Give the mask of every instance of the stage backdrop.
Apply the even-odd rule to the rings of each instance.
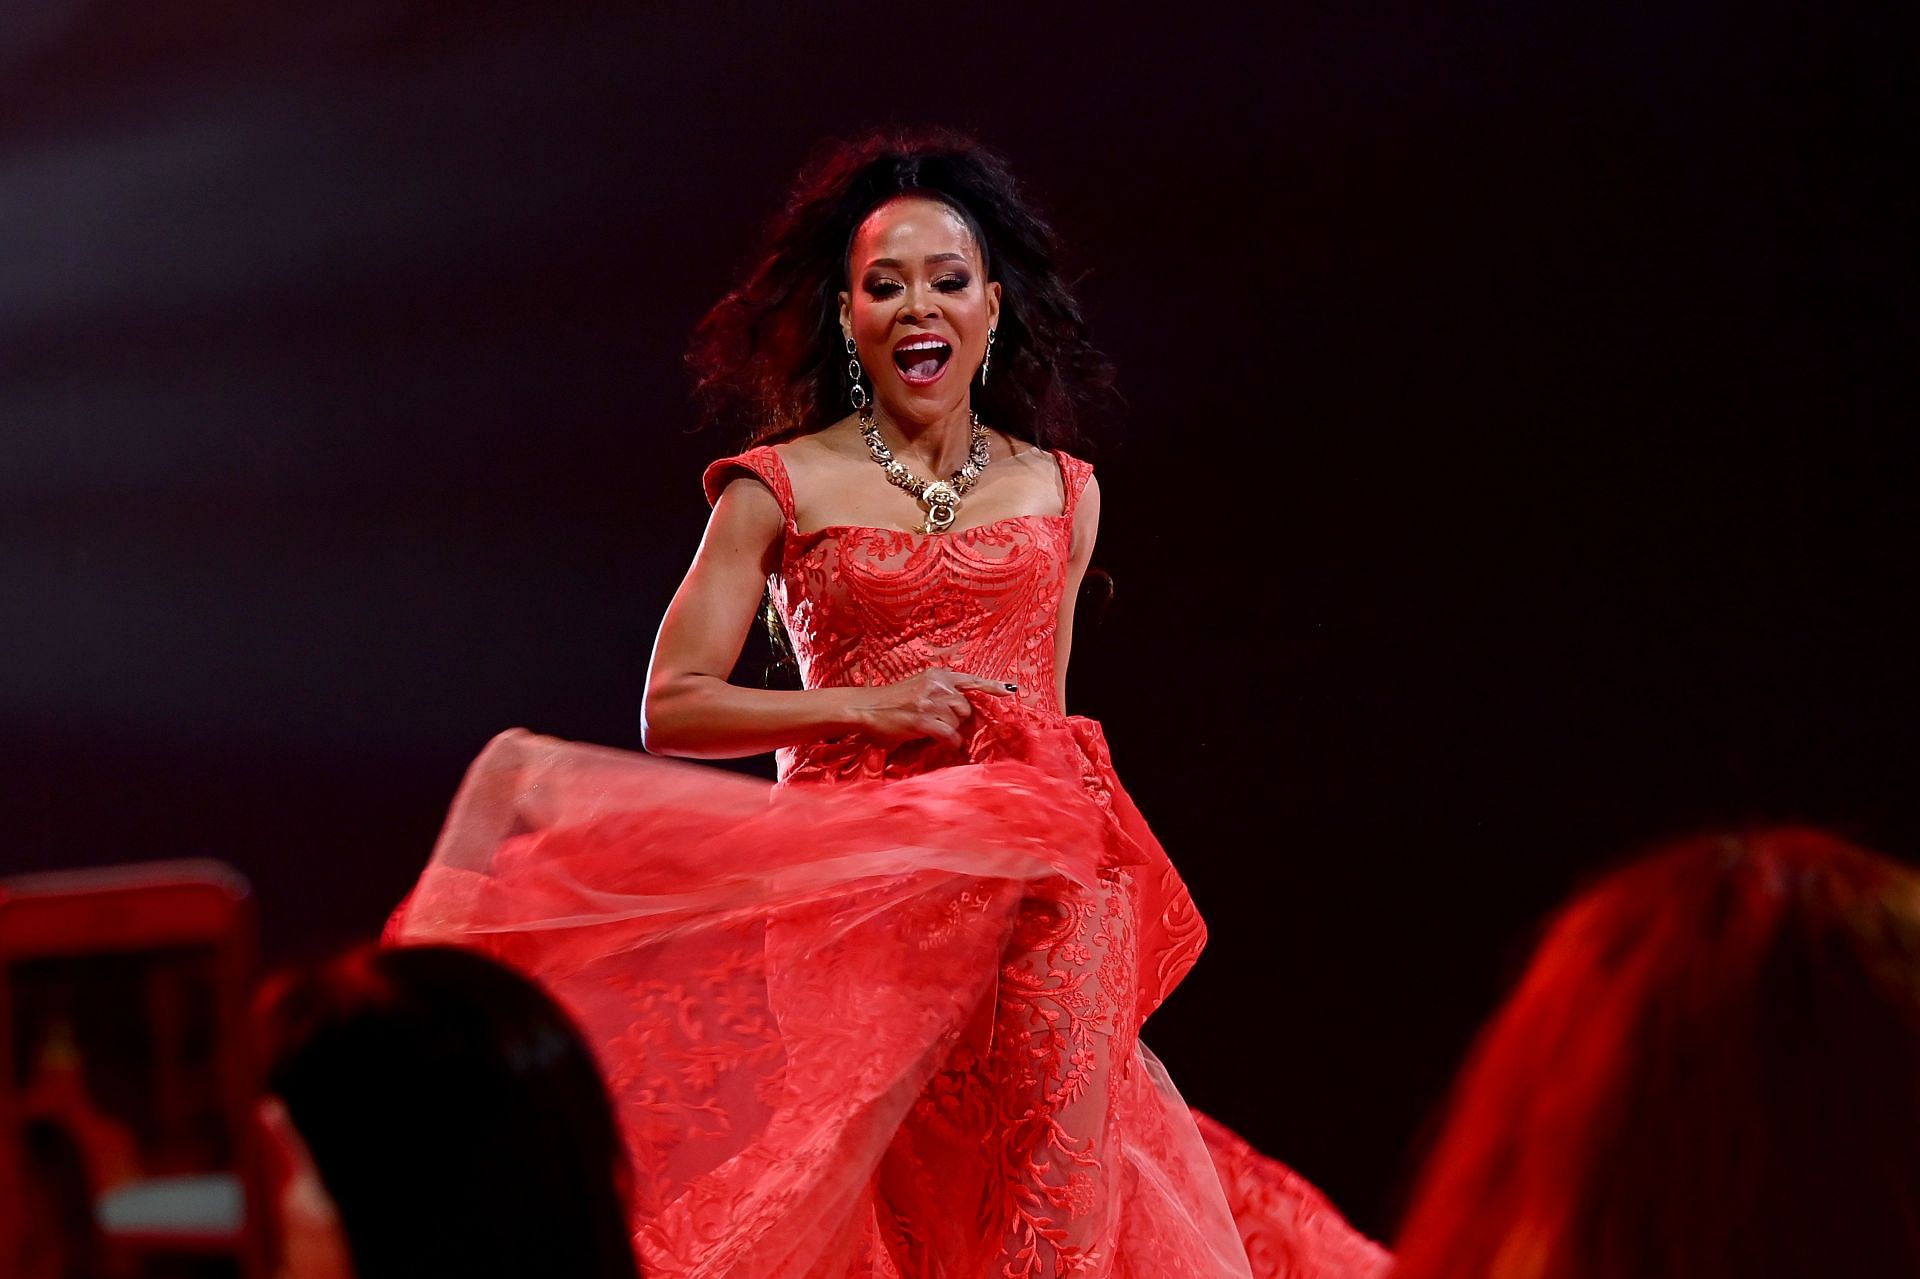
[[[813,143],[880,122],[958,125],[1005,151],[1069,239],[1097,335],[1120,364],[1131,421],[1098,451],[1114,601],[1078,635],[1070,701],[1108,724],[1118,764],[1213,924],[1211,951],[1146,1033],[1193,1101],[1307,1171],[1373,1232],[1387,1231],[1420,1133],[1477,1020],[1494,1004],[1549,904],[1631,844],[1716,821],[1807,817],[1906,856],[1917,839],[1911,470],[1891,458],[1913,425],[1912,208],[1894,195],[1913,77],[1862,7],[1478,6],[1479,13],[1185,7],[1134,20],[1109,7],[546,3],[302,0],[262,7],[191,0],[13,0],[0,17],[0,703],[7,870],[214,854],[253,878],[277,958],[372,934],[419,868],[465,762],[507,725],[632,747],[652,629],[701,531],[700,466],[738,441],[695,433],[680,352]]]

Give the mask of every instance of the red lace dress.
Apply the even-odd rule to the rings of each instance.
[[[787,516],[779,567],[769,584],[808,687],[886,684],[936,665],[1019,684],[1015,698],[976,697],[961,750],[928,740],[886,749],[853,736],[780,751],[780,784],[513,731],[496,739],[470,769],[429,867],[391,929],[397,941],[454,941],[487,949],[537,977],[570,1007],[598,1048],[635,1162],[635,1237],[650,1276],[764,1279],[1313,1276],[1371,1276],[1387,1264],[1308,1184],[1186,1107],[1137,1032],[1200,954],[1206,932],[1186,889],[1115,776],[1100,726],[1055,704],[1054,645],[1076,503],[1092,468],[1061,453],[1062,513],[1020,516],[936,536],[853,525],[798,531],[790,482],[776,451],[765,446],[713,464],[704,477],[709,498],[742,471],[766,483]]]

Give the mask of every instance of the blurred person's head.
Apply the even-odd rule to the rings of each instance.
[[[1513,995],[1487,1028],[1460,1078],[1436,1147],[1419,1180],[1400,1243],[1397,1279],[1617,1279],[1920,1274],[1920,874],[1813,830],[1776,830],[1684,841],[1617,871],[1571,902],[1555,920]]]
[[[612,1107],[592,1055],[567,1015],[528,979],[476,953],[450,947],[362,948],[315,968],[276,978],[261,993],[260,1016],[268,1090],[267,1126],[284,1155],[280,1212],[290,1275],[337,1274],[325,1239],[336,1216],[357,1279],[555,1275],[632,1279],[637,1274],[624,1203],[628,1171]]]

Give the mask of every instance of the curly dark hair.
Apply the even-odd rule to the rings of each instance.
[[[1002,300],[990,385],[976,386],[974,404],[984,421],[1043,447],[1078,445],[1115,404],[1112,365],[1089,341],[1082,311],[1061,271],[1059,238],[1024,197],[1005,160],[962,134],[940,129],[887,130],[824,146],[802,171],[744,281],[709,311],[696,328],[688,356],[707,421],[742,430],[750,445],[811,432],[841,418],[848,402],[837,296],[850,282],[848,258],[856,229],[873,208],[903,193],[931,197],[951,206],[974,233],[989,279],[1001,282]]]

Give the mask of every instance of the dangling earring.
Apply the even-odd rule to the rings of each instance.
[[[981,382],[984,387],[987,380],[993,345],[998,329],[990,328],[984,357],[980,372]]]
[[[857,357],[857,345],[851,337],[847,336],[844,341],[844,348],[848,357],[847,374],[851,384],[849,396],[856,413],[863,413],[869,402],[869,396],[862,382],[864,371]]]

